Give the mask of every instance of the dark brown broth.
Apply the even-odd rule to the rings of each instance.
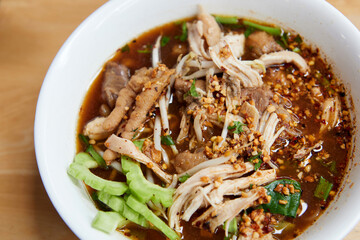
[[[348,150],[340,148],[339,142],[349,141],[351,134],[351,129],[345,129],[340,126],[327,133],[322,139],[326,139],[323,146],[325,151],[329,153],[330,157],[328,161],[336,161],[336,171],[330,172],[329,167],[314,159],[318,156],[315,152],[311,160],[311,171],[299,180],[298,176],[299,172],[298,161],[292,160],[294,151],[283,146],[286,144],[279,139],[275,144],[278,149],[273,155],[273,159],[281,158],[285,162],[280,169],[278,177],[292,178],[300,182],[303,190],[301,198],[307,203],[308,207],[305,213],[301,216],[294,219],[286,217],[286,221],[296,224],[296,228],[274,235],[280,239],[291,239],[300,234],[320,216],[333,198],[331,195],[326,202],[312,196],[318,182],[310,182],[303,180],[306,175],[311,175],[317,177],[323,176],[334,184],[333,190],[337,192],[343,178],[345,169],[348,162]],[[187,49],[189,44],[173,38],[181,34],[181,25],[173,23],[169,23],[145,33],[135,39],[128,44],[130,51],[122,52],[120,48],[111,61],[115,61],[125,65],[130,69],[132,74],[138,68],[151,66],[151,54],[147,53],[139,53],[136,51],[149,44],[153,44],[159,35],[167,36],[171,38],[170,42],[166,46],[161,48],[162,62],[169,67],[173,67],[176,63],[178,55],[172,53],[172,49],[177,46]],[[81,134],[85,124],[99,114],[98,110],[103,101],[100,96],[103,74],[103,70],[95,80],[88,91],[79,113],[79,118],[77,132]],[[317,132],[321,124],[315,117],[319,110],[319,107],[315,108],[306,95],[306,89],[300,89],[301,100],[291,102],[294,106],[298,106],[302,113],[306,108],[311,111],[312,117],[302,118],[299,124],[304,135],[311,134]],[[219,230],[217,234],[213,235],[205,231],[192,227],[190,223],[183,223],[183,232],[185,239],[223,239],[223,231]],[[330,70],[319,56],[318,51],[314,51],[309,48],[304,48],[301,55],[305,58],[315,57],[315,64],[311,67],[313,71],[317,68],[324,76],[333,77]],[[163,235],[157,231],[145,229],[133,225],[129,225],[131,235],[140,239],[166,239]],[[169,109],[169,113],[175,116],[170,122],[170,127],[173,139],[176,139],[179,132],[178,126],[180,121],[179,110],[182,106],[175,99]],[[216,129],[204,134],[207,140],[214,135],[220,135],[220,129]],[[102,177],[107,178],[111,173],[95,170],[94,172]],[[180,151],[186,150],[188,145],[188,141],[177,146]],[[301,139],[293,139],[288,145],[296,144]],[[342,109],[348,109],[343,98],[342,98]],[[79,152],[84,150],[78,141],[77,146]],[[245,29],[240,27],[234,31],[243,32]],[[117,176],[116,180],[124,180],[124,176]],[[289,42],[293,42],[294,34],[290,36]],[[302,79],[308,82],[312,76]],[[278,70],[283,70],[288,66],[282,66]],[[264,77],[264,82],[267,82],[267,73]],[[322,91],[326,95],[326,91],[322,86]],[[225,31],[229,31],[231,29],[224,27]],[[126,231],[125,235],[129,236],[130,234]],[[170,150],[168,155],[172,156]],[[93,192],[89,189],[90,194]],[[247,53],[245,53],[245,60]]]

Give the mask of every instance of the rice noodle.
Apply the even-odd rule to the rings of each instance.
[[[166,96],[162,95],[159,100],[160,115],[161,117],[162,126],[164,130],[164,131],[167,135],[169,131],[169,125],[167,109],[166,104],[165,97]]]
[[[168,166],[170,162],[169,163],[169,158],[165,150],[161,147],[162,157],[163,160]]]
[[[177,184],[178,180],[178,176],[179,175],[175,174],[174,173],[172,181],[169,186],[166,187],[168,188],[175,188]]]
[[[161,62],[160,51],[160,41],[162,37],[161,34],[157,39],[153,49],[152,52],[152,66],[155,67]]]
[[[118,161],[112,161],[110,165],[110,166],[120,172],[124,172],[122,170],[122,166],[121,165]]]
[[[156,150],[161,151],[162,147],[161,146],[161,121],[159,116],[157,116],[155,117],[154,132],[154,146]]]
[[[233,156],[237,157],[238,155],[237,153],[233,153],[228,156],[222,156],[218,158],[213,159],[203,162],[188,170],[180,174],[179,177],[183,176],[187,174],[192,175],[201,170],[205,168],[222,164],[228,161]]]
[[[197,140],[199,141],[197,142],[202,142],[203,137],[202,132],[202,127],[200,122],[201,116],[202,114],[199,112],[194,119],[194,128]]]

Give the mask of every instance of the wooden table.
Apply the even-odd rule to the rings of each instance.
[[[38,172],[33,143],[33,125],[38,94],[47,70],[57,51],[71,33],[88,15],[107,1],[104,0],[1,0],[0,5],[0,111],[0,154],[1,158],[0,179],[0,239],[76,239],[76,237],[61,219],[52,205],[45,191]],[[330,2],[351,20],[360,29],[360,0],[331,0]],[[360,239],[360,223],[345,239]]]

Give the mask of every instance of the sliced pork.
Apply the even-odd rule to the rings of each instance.
[[[129,80],[129,69],[125,66],[121,64],[119,64],[115,62],[108,62],[106,65],[104,75],[104,80],[102,86],[102,97],[107,103],[110,108],[114,108],[120,90],[126,86]]]
[[[271,35],[265,32],[261,31],[258,31],[253,33],[247,38],[245,43],[251,58],[256,59],[263,55],[268,53],[275,52],[283,50],[283,49],[275,40]]]

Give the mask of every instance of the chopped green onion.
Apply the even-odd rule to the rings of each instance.
[[[235,129],[233,132],[233,133],[238,134],[242,132],[243,132],[243,131],[242,127],[247,125],[245,124],[244,124],[238,121],[234,121],[232,126],[228,126],[229,131],[230,130]]]
[[[88,139],[89,138],[83,135],[84,134],[79,134],[78,136],[80,140],[84,143],[86,148],[85,152],[89,153],[94,159],[98,164],[99,166],[104,168],[107,169],[108,167],[105,162],[103,158],[97,152],[92,145],[91,146]]]
[[[144,53],[145,54],[153,52],[152,51],[152,45],[148,44],[144,49],[140,49],[136,51],[139,53]]]
[[[89,145],[86,150],[86,152],[90,154],[99,165],[101,167],[106,169],[109,167],[106,164],[105,160],[103,159],[101,155],[97,153],[97,152],[92,145]]]
[[[301,53],[301,50],[297,47],[295,47],[292,51],[297,53]]]
[[[330,170],[332,173],[336,173],[336,161],[332,161],[330,165]]]
[[[125,46],[121,48],[121,52],[130,52],[130,48],[128,44],[125,45]]]
[[[331,190],[333,186],[333,184],[329,182],[324,178],[321,175],[320,180],[315,190],[314,195],[314,196],[318,198],[326,201]]]
[[[166,36],[164,36],[162,37],[160,42],[162,47],[166,46],[169,41],[170,41],[170,37]]]
[[[86,148],[90,145],[89,142],[89,141],[88,137],[84,136],[83,134],[79,134],[78,136],[80,140],[84,143]]]
[[[238,18],[234,16],[217,16],[216,14],[215,18],[216,22],[223,24],[237,24],[238,22]]]
[[[285,50],[288,46],[288,33],[284,32],[281,34],[280,42],[283,44],[280,44]]]
[[[191,95],[193,97],[199,97],[199,95],[196,90],[195,84],[195,80],[193,80],[192,84],[188,92],[184,94],[183,98],[187,98],[186,97]]]
[[[187,40],[188,29],[187,28],[186,22],[182,22],[181,26],[182,30],[182,34],[179,36],[175,36],[175,39],[178,39],[183,42]]]
[[[179,178],[179,182],[183,183],[184,182],[189,178],[190,178],[190,176],[187,172],[186,174],[180,177]]]
[[[168,146],[172,145],[176,145],[175,144],[173,140],[170,135],[165,135],[167,136],[161,136],[161,143]]]
[[[265,26],[248,21],[244,20],[243,23],[244,25],[260,30],[264,31],[274,36],[280,36],[282,31],[281,30],[280,28],[276,27],[271,27]]]
[[[250,36],[255,30],[253,27],[247,27],[244,33],[244,35],[246,38]]]

